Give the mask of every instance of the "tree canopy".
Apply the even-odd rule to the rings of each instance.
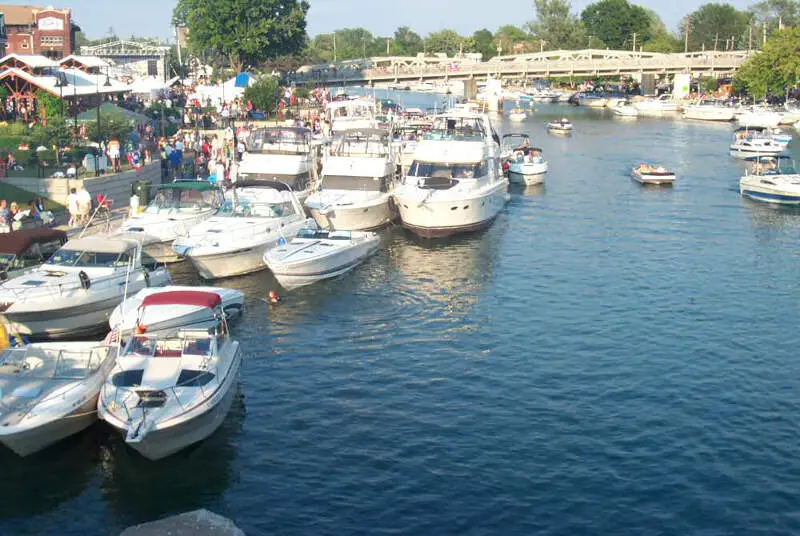
[[[634,34],[636,43],[640,45],[651,38],[652,24],[651,18],[646,10],[638,6],[630,4],[627,0],[600,0],[585,8],[581,14],[581,18],[587,33],[599,39],[608,47],[614,49],[630,49],[634,44]]]
[[[476,52],[481,52],[483,60],[487,60],[497,55],[496,48],[494,45],[494,36],[491,31],[484,29],[473,32],[472,39]]]
[[[766,25],[769,33],[771,33],[779,28],[780,24],[787,26],[796,26],[800,21],[800,3],[796,0],[763,0],[750,7],[748,11],[753,16],[753,23],[759,26]]]
[[[278,79],[272,76],[264,76],[258,80],[252,85],[246,88],[244,94],[244,99],[250,101],[255,109],[263,111],[268,113],[276,110],[279,99],[280,100],[282,93]]]
[[[227,58],[232,66],[239,71],[244,64],[255,65],[278,56],[300,52],[306,43],[306,15],[310,5],[304,0],[179,0],[172,15],[176,25],[188,27],[189,46],[195,52],[210,50]]]
[[[528,23],[527,27],[531,33],[537,40],[544,41],[547,49],[576,49],[585,48],[588,42],[587,35],[582,23],[577,16],[571,13],[571,4],[569,0],[533,0],[536,13],[536,19]]]
[[[430,33],[425,40],[425,48],[428,53],[445,53],[449,56],[453,56],[462,51],[467,52],[471,47],[472,43],[467,41],[466,39],[453,30],[449,29],[445,29],[440,31]]]
[[[725,50],[725,41],[734,38],[734,49],[737,43],[742,44],[746,43],[751,17],[750,13],[739,11],[729,4],[713,3],[706,3],[688,15],[689,36],[688,43],[689,50],[712,49]],[[686,23],[686,18],[681,26],[681,39],[685,39]]]
[[[777,31],[770,37],[764,47],[762,52],[752,55],[736,73],[736,81],[745,87],[750,94],[757,97],[761,97],[769,94],[782,95],[787,88],[796,87],[800,79],[800,26]]]

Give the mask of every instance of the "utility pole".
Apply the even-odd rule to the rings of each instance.
[[[714,46],[714,52],[718,51],[717,50],[718,42],[719,37],[717,32],[715,35]]]
[[[633,40],[632,51],[636,52],[636,32],[634,32],[633,35]]]
[[[386,52],[387,56],[389,55],[390,51],[390,39],[387,38],[386,43]]]
[[[766,22],[764,22],[763,25],[763,31],[762,44],[762,48],[766,43],[767,37],[767,33]]]
[[[752,24],[749,28],[749,37],[748,48],[748,52],[751,52],[752,50]]]
[[[688,53],[689,34],[690,28],[690,19],[687,15],[686,19],[685,28],[685,42],[684,44],[685,48],[684,53]]]
[[[337,61],[336,42],[336,33],[334,30],[333,35],[333,57],[335,63]]]
[[[730,42],[731,44],[730,50],[735,50],[735,36],[731,36]]]

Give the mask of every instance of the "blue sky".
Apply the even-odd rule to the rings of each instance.
[[[390,35],[397,26],[409,26],[423,36],[429,32],[444,28],[451,28],[463,34],[470,34],[477,29],[486,28],[493,31],[504,24],[521,24],[534,18],[533,0],[502,0],[500,10],[486,0],[401,0],[397,2],[387,2],[380,0],[310,0],[311,7],[308,17],[308,31],[312,36],[345,27],[363,27],[378,35]],[[98,0],[49,0],[41,5],[53,4],[57,7],[73,9],[73,16],[90,38],[103,37],[112,26],[118,35],[157,36],[161,38],[171,38],[172,34],[169,24],[175,0],[138,0],[134,2],[105,2]],[[656,10],[671,30],[675,29],[684,15],[695,9],[703,2],[696,0],[636,0],[636,4]],[[757,0],[729,0],[729,4],[743,10]],[[573,11],[579,12],[593,0],[572,0]],[[37,4],[36,0],[0,0],[0,3],[21,4]]]

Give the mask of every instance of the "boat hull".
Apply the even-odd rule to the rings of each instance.
[[[164,264],[182,262],[186,257],[181,256],[172,249],[173,240],[168,240],[170,241],[157,242],[145,245],[142,249],[143,253],[147,254],[157,262]]]
[[[208,280],[239,276],[260,271],[267,268],[263,261],[263,255],[276,242],[272,242],[252,246],[229,252],[211,255],[199,255],[189,254],[189,258],[196,269],[201,278]]]
[[[543,183],[545,175],[548,170],[548,163],[539,163],[537,164],[512,164],[509,168],[509,182],[515,184],[534,185]]]
[[[744,159],[756,156],[773,156],[781,154],[785,150],[779,147],[767,148],[740,148],[731,146],[729,152],[731,157]]]
[[[308,207],[312,217],[320,227],[332,230],[364,231],[378,229],[390,224],[394,218],[390,203],[390,198],[388,194],[379,199],[350,207],[343,205],[338,205],[324,209]]]
[[[675,174],[653,175],[634,172],[632,175],[633,179],[641,184],[648,185],[673,185],[675,178]]]
[[[271,265],[270,268],[281,286],[289,290],[312,284],[319,281],[336,277],[345,273],[355,268],[377,252],[381,241],[377,239],[361,243],[356,247],[343,250],[336,254],[326,258],[324,264],[320,264],[316,259],[308,262],[285,265]]]
[[[747,185],[741,184],[740,189],[741,195],[757,201],[765,202],[774,204],[791,205],[797,206],[800,205],[800,192],[795,193],[778,190],[769,189],[752,185]]]

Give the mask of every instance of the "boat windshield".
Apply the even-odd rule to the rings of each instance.
[[[278,202],[252,202],[246,199],[235,202],[226,200],[221,209],[217,215],[223,217],[235,217],[248,218],[252,217],[271,218],[278,218],[290,216],[296,213],[292,201]]]
[[[485,161],[477,164],[449,164],[414,161],[407,176],[420,177],[450,178],[463,179],[478,178],[488,175],[487,165]]]
[[[137,335],[129,341],[124,351],[124,355],[129,356],[135,355],[147,357],[180,357],[184,355],[201,356],[210,356],[212,351],[211,337],[175,337],[160,339],[143,335]]]
[[[330,156],[365,157],[382,157],[389,154],[389,134],[375,131],[355,132],[347,132],[335,138],[330,149]]]
[[[278,128],[266,129],[261,129],[252,130],[248,138],[248,151],[256,153],[290,154],[305,153],[309,151],[309,136],[306,130],[300,129],[282,129]]]
[[[57,251],[44,263],[48,265],[82,267],[123,267],[128,265],[134,256],[135,250],[131,249],[121,253],[111,252],[103,252],[85,251],[65,249],[62,248]]]
[[[151,214],[156,214],[165,210],[172,210],[177,209],[187,211],[200,211],[212,208],[216,205],[217,195],[217,190],[208,190],[202,191],[191,189],[166,188],[158,191],[154,199],[147,207],[145,212]]]
[[[424,139],[429,140],[477,141],[485,139],[487,135],[482,123],[478,118],[472,117],[452,117],[447,116],[436,118],[430,130],[425,134]]]

